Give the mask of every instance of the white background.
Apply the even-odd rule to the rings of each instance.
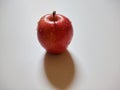
[[[0,90],[62,90],[120,90],[120,1],[118,0],[0,0]],[[68,17],[72,22],[74,30],[74,35],[71,43],[68,48],[68,52],[57,56],[46,54],[46,51],[42,48],[37,39],[36,29],[37,27],[37,23],[41,16],[46,15],[44,14],[52,13],[53,10],[55,10],[59,13],[64,15]],[[60,79],[61,83],[56,84]],[[69,75],[67,79],[65,75]],[[66,82],[66,84],[63,83]]]

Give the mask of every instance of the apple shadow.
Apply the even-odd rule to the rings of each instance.
[[[58,89],[63,90],[67,89],[72,83],[75,75],[75,65],[73,61],[73,59],[71,55],[67,49],[64,53],[56,55],[52,54],[51,54],[47,52],[46,53],[44,57],[44,67],[46,76],[48,80],[52,85]]]

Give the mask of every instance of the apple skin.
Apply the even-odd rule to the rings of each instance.
[[[42,17],[41,18],[38,23],[37,32],[38,39],[41,45],[45,48],[47,52],[55,54],[58,54],[64,52],[67,48],[70,43],[73,36],[73,28],[71,23],[69,19],[66,17],[60,14],[56,14],[54,11],[53,14],[49,14],[45,15]]]

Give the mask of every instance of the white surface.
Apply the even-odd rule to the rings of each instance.
[[[64,90],[120,90],[120,1],[118,0],[60,0],[0,0],[0,90],[56,90],[60,89],[61,85],[65,82],[63,78],[65,73],[58,71],[63,69],[63,71],[67,70],[66,73],[71,81],[65,86]],[[37,22],[44,14],[50,13],[55,10],[59,13],[69,17],[72,22],[74,29],[74,36],[70,45],[68,48],[70,55],[66,59],[65,55],[61,56],[57,56],[61,59],[70,60],[74,63],[67,63],[61,60],[60,64],[64,63],[66,65],[68,64],[69,68],[65,67],[65,70],[64,70],[62,64],[58,69],[56,64],[59,64],[55,60],[58,57],[52,56],[49,57],[55,61],[51,63],[48,57],[47,59],[47,64],[45,62],[45,50],[39,45],[36,34],[36,30]],[[59,76],[62,82],[57,85],[54,85],[58,79],[53,77],[51,79],[49,76],[51,72],[49,74],[49,63],[52,65],[56,65],[52,68],[56,68],[56,73],[57,71],[63,76]],[[45,64],[48,65],[48,68],[45,68]],[[56,79],[54,83],[50,81]],[[45,69],[48,69],[48,72],[46,73]],[[70,77],[69,73],[74,75]],[[50,71],[51,67],[50,65]]]

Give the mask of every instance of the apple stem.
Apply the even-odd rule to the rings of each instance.
[[[56,11],[53,11],[53,19],[55,23],[55,19]]]

